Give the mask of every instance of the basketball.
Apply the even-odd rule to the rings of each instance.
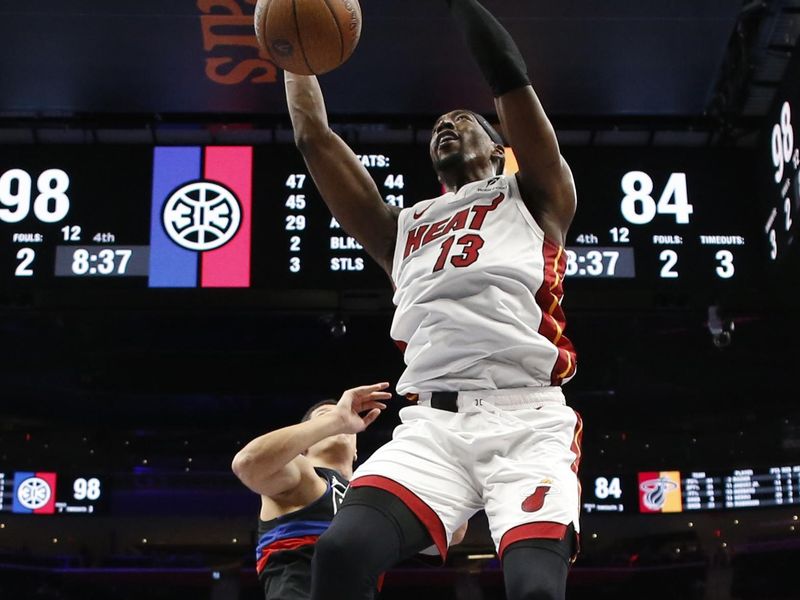
[[[277,66],[293,73],[304,75],[318,75],[332,70],[344,63],[352,54],[359,41],[362,21],[360,5],[357,0],[258,0],[255,11],[255,30],[260,47],[266,51]]]

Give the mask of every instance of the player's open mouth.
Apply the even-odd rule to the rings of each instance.
[[[439,134],[437,138],[437,144],[436,142],[437,148],[441,148],[444,144],[458,140],[459,138],[457,134],[451,131],[446,131]]]

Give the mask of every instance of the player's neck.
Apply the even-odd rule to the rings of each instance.
[[[350,479],[353,473],[353,455],[349,452],[325,452],[327,453],[317,455],[312,458],[312,464],[316,467],[326,468],[334,470],[342,474],[345,478]]]
[[[448,192],[456,193],[464,186],[476,181],[480,181],[491,177],[495,174],[491,163],[489,166],[481,165],[470,166],[468,165],[461,169],[439,173],[440,180]]]

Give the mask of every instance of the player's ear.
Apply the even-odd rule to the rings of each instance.
[[[495,173],[498,175],[502,175],[504,170],[506,159],[506,154],[504,146],[500,144],[494,144],[494,148],[492,154],[492,160],[495,165]]]
[[[504,160],[505,158],[505,147],[500,144],[496,144],[495,142],[492,154],[493,157],[496,157]]]

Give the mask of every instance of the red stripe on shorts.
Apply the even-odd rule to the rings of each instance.
[[[350,487],[372,487],[384,490],[398,497],[414,514],[428,530],[444,562],[447,557],[447,540],[444,526],[436,513],[419,497],[400,483],[383,476],[373,475],[367,475],[350,482]]]
[[[559,523],[551,522],[536,522],[517,526],[507,531],[501,539],[498,552],[501,559],[505,550],[512,544],[516,542],[531,539],[552,539],[563,540],[567,531],[567,526]]]
[[[579,506],[582,493],[582,488],[578,474],[582,453],[583,421],[581,415],[576,411],[574,411],[577,419],[575,429],[573,440],[570,450],[574,453],[576,457],[571,466],[571,470],[576,474],[578,481],[578,490]]]
[[[580,507],[582,492],[582,487],[578,473],[582,455],[583,420],[579,412],[574,411],[577,417],[575,429],[571,450],[576,457],[571,466],[572,471],[576,474],[577,478],[579,506]],[[571,562],[575,562],[580,551],[580,535],[576,531],[575,538],[575,545],[574,554],[571,558]]]

